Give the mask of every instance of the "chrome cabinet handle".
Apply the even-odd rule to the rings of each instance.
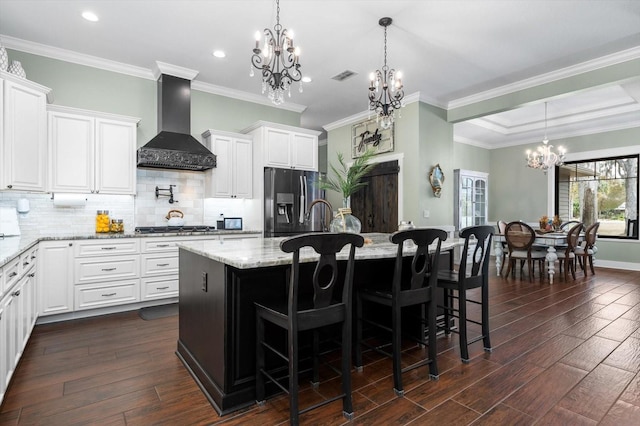
[[[170,265],[167,263],[163,263],[161,264],[157,264],[158,267],[162,267]]]
[[[35,276],[35,273],[32,273],[28,275],[31,279],[32,278]]]
[[[11,278],[16,276],[17,274],[17,272],[13,272],[7,277]]]
[[[101,250],[114,250],[117,248],[115,247],[101,247]]]
[[[103,268],[102,271],[112,271],[118,269],[114,267],[115,268]]]
[[[170,247],[170,245],[168,244],[159,244],[156,246],[160,248],[161,246],[162,248],[166,247]]]
[[[115,295],[118,293],[109,293],[105,294],[102,294],[103,297],[110,297]]]
[[[164,287],[159,287],[155,288],[158,290],[162,290],[167,289],[170,287],[168,286],[162,286]]]
[[[22,290],[17,290],[16,292],[12,293],[13,294],[11,295],[16,297],[20,295],[21,291]]]

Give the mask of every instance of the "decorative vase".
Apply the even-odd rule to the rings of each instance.
[[[343,199],[343,208],[339,208],[338,213],[331,222],[330,227],[330,232],[339,232],[360,233],[361,229],[361,224],[360,220],[356,217],[352,215],[350,207],[348,207],[349,203],[349,199]]]
[[[4,46],[0,43],[0,70],[3,71],[7,71],[8,67],[8,57],[7,52]]]
[[[13,60],[8,70],[8,72],[9,72],[17,76],[22,78],[26,78],[26,74],[19,61],[18,61]]]

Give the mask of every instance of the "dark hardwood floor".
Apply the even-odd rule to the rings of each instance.
[[[640,424],[640,273],[598,268],[595,276],[578,273],[577,281],[560,279],[555,283],[491,277],[491,338],[494,349],[490,354],[484,353],[479,342],[470,347],[472,361],[467,366],[459,361],[456,335],[439,337],[439,381],[429,381],[427,366],[404,374],[405,398],[398,398],[393,394],[390,360],[368,355],[363,373],[353,372],[355,425],[487,424],[629,425]],[[28,424],[67,425],[77,424],[128,425],[168,424],[173,425],[209,424],[276,425],[288,422],[288,403],[284,396],[272,398],[262,407],[252,406],[238,413],[219,418],[174,354],[178,332],[177,316],[145,321],[132,312],[36,327],[0,410],[0,425]],[[341,403],[338,401],[302,416],[302,424],[329,425],[346,423],[341,414]],[[328,368],[324,373],[330,377],[315,390],[306,384],[303,388],[300,405],[308,404],[337,392],[339,381]],[[405,361],[420,355],[421,349],[409,346],[404,353]]]

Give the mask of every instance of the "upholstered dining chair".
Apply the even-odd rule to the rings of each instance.
[[[357,368],[362,368],[362,345],[392,358],[394,389],[397,396],[403,396],[402,373],[425,365],[429,365],[429,374],[432,379],[438,379],[436,337],[436,288],[438,277],[437,273],[440,255],[441,242],[447,239],[446,230],[422,228],[395,232],[390,237],[390,241],[397,245],[397,253],[395,261],[392,282],[372,283],[377,285],[361,289],[357,292],[356,307],[356,339],[355,364]],[[404,368],[401,365],[402,337],[429,347],[424,359],[417,360]],[[376,344],[370,345],[363,338],[363,323],[391,333],[391,352],[386,351],[384,346]],[[409,319],[409,326],[418,332],[409,333],[406,326],[403,330],[403,307],[405,312],[411,307],[415,307],[420,317],[413,320]],[[409,262],[405,262],[404,254],[409,243],[413,244],[415,251]],[[381,310],[386,306],[390,314],[386,319]],[[430,254],[429,249],[432,245],[436,246]],[[370,307],[366,316],[364,307]],[[415,328],[416,322],[421,324]]]
[[[576,260],[575,249],[578,245],[580,234],[583,228],[583,224],[578,222],[568,230],[567,237],[567,246],[557,251],[557,256],[559,261],[560,269],[562,270],[564,265],[564,279],[567,280],[568,276],[568,271],[570,268],[573,279],[575,280]]]
[[[531,226],[523,222],[518,221],[507,224],[505,232],[505,238],[507,242],[508,250],[507,261],[508,265],[504,277],[508,277],[510,272],[515,276],[515,264],[517,260],[526,261],[528,269],[530,282],[535,272],[535,262],[539,263],[541,271],[540,272],[542,278],[544,275],[544,264],[546,256],[546,251],[538,250],[534,250],[533,246],[536,236],[535,232]]]
[[[574,252],[578,260],[579,264],[585,275],[587,275],[587,262],[592,274],[595,274],[593,263],[593,256],[595,252],[594,248],[596,244],[597,234],[600,224],[600,222],[596,222],[585,229],[584,240],[579,246],[575,248]]]
[[[361,235],[350,233],[315,233],[296,236],[283,240],[280,244],[281,251],[294,254],[291,268],[288,297],[263,303],[255,301],[256,319],[256,401],[262,405],[265,400],[265,385],[268,380],[289,395],[290,424],[298,426],[300,414],[342,398],[344,416],[351,419],[353,414],[351,387],[352,307],[352,290],[354,267],[355,247],[363,247],[364,239]],[[300,410],[298,402],[298,395],[300,332],[313,332],[313,382],[318,383],[318,340],[317,329],[340,324],[342,353],[341,368],[342,393]],[[282,351],[271,333],[265,333],[265,323],[286,330],[286,349]],[[309,247],[320,256],[315,264],[304,263],[304,268],[308,273],[301,272],[300,251]],[[341,275],[336,256],[346,245],[350,246],[345,272]],[[286,360],[288,367],[288,375],[282,373],[287,371],[287,367],[267,365],[266,350],[276,355],[278,360]],[[288,387],[283,383],[288,377]]]

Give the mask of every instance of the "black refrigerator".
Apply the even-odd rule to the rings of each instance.
[[[311,232],[319,232],[324,231],[331,214],[322,202],[314,206],[310,213],[308,208],[315,199],[324,199],[324,191],[318,188],[318,181],[320,174],[316,172],[288,169],[264,168],[264,237],[282,237]]]

